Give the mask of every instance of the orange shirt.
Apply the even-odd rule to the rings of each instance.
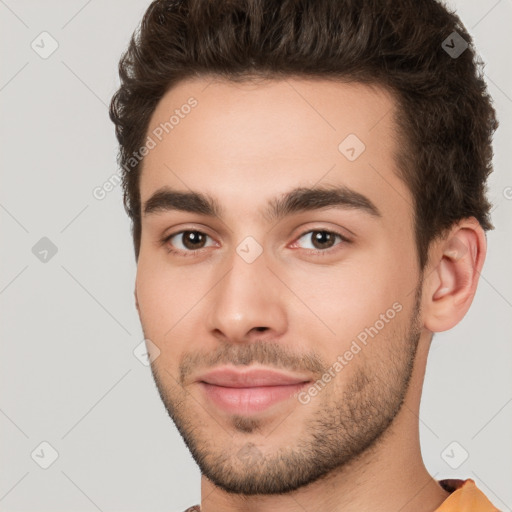
[[[450,496],[433,512],[500,512],[476,486],[475,482],[469,478],[465,480],[457,479],[446,479],[438,481],[445,490],[451,492]],[[184,512],[201,512],[199,504],[188,509]]]
[[[465,480],[457,479],[447,479],[439,481],[443,488],[448,491],[453,491],[447,499],[433,512],[500,512],[478,488],[473,480],[469,478]]]

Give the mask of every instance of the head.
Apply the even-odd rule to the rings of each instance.
[[[424,359],[417,361],[418,344],[429,342],[433,333],[453,327],[469,309],[485,254],[485,231],[492,228],[485,182],[491,170],[491,138],[498,124],[469,35],[456,15],[436,1],[391,0],[282,2],[277,12],[274,3],[265,0],[197,1],[153,1],[120,63],[121,86],[112,99],[110,115],[116,126],[125,206],[130,217],[137,265],[136,299],[144,334],[160,351],[151,366],[162,400],[205,476],[227,491],[246,494],[286,492],[311,483],[374,447],[393,424],[412,385],[419,387]],[[316,393],[308,386],[279,408],[271,407],[258,414],[229,414],[211,405],[198,379],[205,371],[222,364],[238,367],[263,365],[288,371],[318,385]],[[455,59],[446,52],[441,43],[455,31],[470,45]]]

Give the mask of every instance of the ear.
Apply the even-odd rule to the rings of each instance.
[[[465,315],[469,308],[475,295],[479,277],[485,259],[487,243],[484,231],[476,219],[471,217],[456,224],[450,231],[448,235],[433,243],[431,258],[423,288],[423,314],[424,326],[432,332],[440,332],[450,329],[459,323]]]

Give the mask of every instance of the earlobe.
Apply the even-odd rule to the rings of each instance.
[[[429,272],[424,284],[424,323],[426,328],[433,332],[439,332],[447,330],[453,327],[462,320],[469,308],[475,295],[479,277],[486,254],[486,243],[485,234],[479,223],[473,217],[460,222],[443,241],[437,244],[437,265]]]

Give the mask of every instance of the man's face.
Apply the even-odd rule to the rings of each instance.
[[[312,482],[354,458],[380,439],[397,413],[408,387],[421,326],[418,313],[420,278],[413,235],[413,201],[410,191],[397,176],[393,153],[397,147],[393,121],[394,100],[382,90],[358,84],[297,80],[275,81],[253,85],[198,79],[180,83],[163,97],[151,118],[148,133],[158,143],[146,156],[140,182],[142,209],[142,233],[136,285],[139,313],[145,336],[161,351],[151,366],[161,398],[204,475],[223,490],[246,494],[271,494],[290,491]],[[255,368],[275,369],[301,383],[286,386],[229,388],[202,382],[209,370],[226,367],[242,373]],[[185,205],[185,201],[167,200],[168,210],[154,200],[144,215],[145,205],[152,196],[166,187],[176,192],[203,194],[216,201],[219,217]],[[285,208],[275,208],[276,203],[296,188],[332,190],[344,188],[341,204],[333,205],[334,194],[312,196],[296,194]],[[153,131],[176,115],[169,133]],[[198,103],[192,108],[181,108],[192,95]]]

